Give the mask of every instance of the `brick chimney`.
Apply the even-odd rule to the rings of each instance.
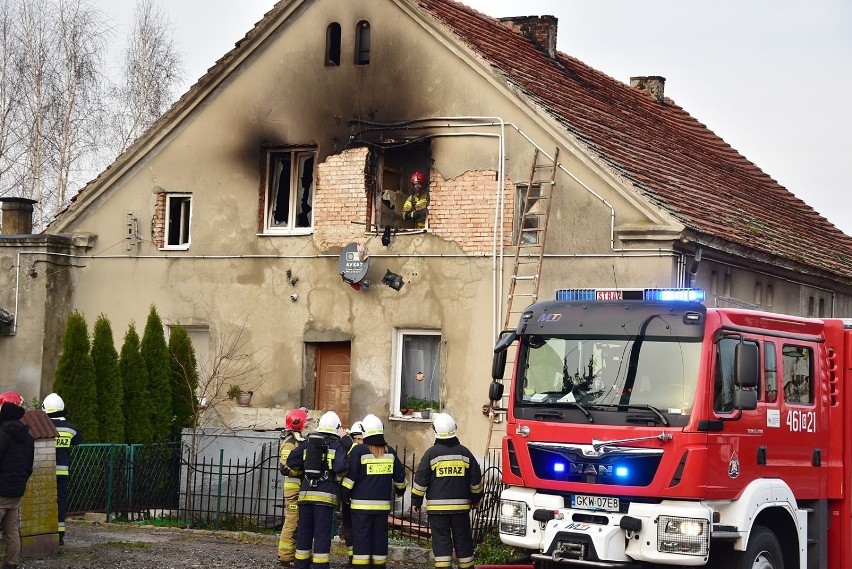
[[[37,202],[30,199],[18,197],[2,197],[0,201],[2,212],[2,235],[27,235],[32,234],[34,204]]]
[[[644,91],[654,100],[659,103],[664,102],[664,94],[665,78],[660,76],[638,76],[630,78],[630,86],[633,88]]]
[[[556,53],[556,45],[558,20],[555,16],[549,15],[542,16],[528,16],[500,18],[499,21],[505,26],[522,35],[531,41],[538,47],[546,51],[550,58],[554,58]]]

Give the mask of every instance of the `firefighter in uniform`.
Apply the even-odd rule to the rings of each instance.
[[[412,189],[412,193],[406,200],[403,205],[403,220],[413,220],[415,228],[422,229],[426,227],[426,221],[428,214],[428,207],[429,201],[428,194],[424,191],[425,177],[421,172],[417,171],[412,174],[410,178]]]
[[[412,510],[418,516],[425,496],[430,529],[432,534],[432,547],[436,568],[448,568],[452,566],[453,550],[455,552],[459,569],[466,569],[474,566],[474,550],[469,511],[477,508],[482,497],[482,479],[480,466],[470,451],[460,443],[456,435],[456,421],[448,413],[438,413],[433,420],[436,442],[423,455],[415,474],[412,492]]]
[[[347,471],[348,463],[344,450],[339,441],[338,431],[341,427],[340,419],[336,413],[329,411],[322,415],[318,424],[317,433],[322,435],[323,451],[323,470],[320,476],[315,476],[312,466],[316,460],[312,453],[316,452],[318,438],[312,434],[289,454],[286,463],[290,469],[304,471],[298,499],[299,514],[294,567],[298,569],[308,569],[313,562],[313,569],[329,569],[333,514],[339,504],[339,479]]]
[[[354,537],[352,562],[354,569],[369,567],[371,563],[374,568],[384,568],[387,562],[389,529],[388,518],[392,508],[392,492],[401,495],[406,490],[405,469],[394,449],[387,444],[383,436],[383,424],[377,416],[370,414],[363,418],[364,444],[356,446],[349,456],[349,469],[342,483],[344,504],[350,501],[352,526],[358,529]]]
[[[349,504],[344,501],[341,504],[340,526],[339,533],[344,540],[347,549],[348,563],[348,567],[352,567],[353,545],[353,538],[351,512]],[[342,437],[340,441],[348,457],[351,456],[352,450],[363,441],[363,426],[361,421],[356,421],[351,427],[348,434]]]
[[[71,459],[71,447],[83,442],[83,437],[76,427],[65,418],[65,405],[63,399],[56,393],[51,393],[43,399],[42,410],[47,413],[58,433],[55,440],[58,519],[59,544],[64,546],[65,526],[65,521],[68,503],[69,491],[69,478]]]
[[[295,557],[297,524],[298,520],[298,506],[297,501],[301,483],[301,471],[291,470],[286,465],[286,461],[291,451],[295,449],[304,439],[309,430],[312,421],[306,409],[300,408],[289,411],[285,417],[285,424],[279,449],[280,470],[284,477],[283,487],[284,495],[284,520],[279,538],[277,555],[280,565],[289,567],[293,565]]]

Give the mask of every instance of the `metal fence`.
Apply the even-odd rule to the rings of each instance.
[[[155,445],[109,445],[87,444],[72,448],[69,513],[103,512],[108,520],[143,521],[200,528],[253,531],[279,529],[283,521],[283,478],[279,471],[278,441],[270,441],[245,458],[225,460],[222,452],[216,457],[194,455],[188,445],[179,443]],[[497,525],[500,492],[502,488],[499,451],[485,457],[483,468],[484,495],[480,508],[473,513],[472,523],[477,544]],[[428,538],[429,532],[426,515],[414,516],[411,512],[410,489],[419,460],[415,454],[402,449],[398,455],[406,468],[409,492],[395,500],[390,517],[392,529],[415,538]]]

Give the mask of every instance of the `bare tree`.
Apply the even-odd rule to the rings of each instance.
[[[176,89],[183,76],[183,60],[175,45],[173,27],[160,7],[152,0],[138,0],[127,47],[124,55],[123,76],[115,91],[118,111],[115,118],[116,141],[115,150],[117,154],[121,153],[165,112],[174,99]]]

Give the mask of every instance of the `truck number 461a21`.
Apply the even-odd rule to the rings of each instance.
[[[801,432],[816,433],[816,415],[815,411],[806,411],[791,410],[787,412],[786,423],[789,430],[793,432]]]

